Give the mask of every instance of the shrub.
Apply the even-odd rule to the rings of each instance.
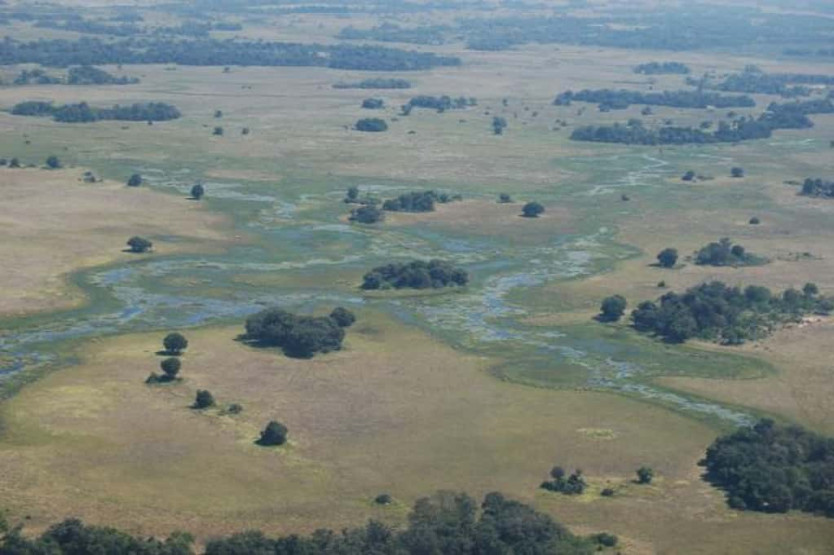
[[[750,218],[749,223],[751,225],[756,225],[760,224],[760,218],[755,216]]]
[[[161,361],[160,366],[165,375],[164,377],[165,381],[171,381],[176,380],[181,368],[181,361],[177,358],[171,357],[165,359]]]
[[[364,118],[357,121],[355,125],[356,130],[364,132],[383,132],[388,130],[388,126],[384,119],[376,118]]]
[[[637,482],[641,484],[650,484],[652,481],[654,476],[654,472],[652,468],[643,466],[636,470]]]
[[[498,202],[501,203],[511,203],[512,199],[510,195],[506,193],[500,193]]]
[[[20,168],[21,166],[19,159],[17,157],[13,157],[9,162],[9,168]]]
[[[374,500],[375,503],[381,505],[387,505],[392,503],[392,495],[385,493],[383,493],[376,496]]]
[[[736,178],[740,178],[744,177],[745,173],[743,168],[739,167],[733,167],[731,170],[731,177]]]
[[[713,242],[701,248],[695,255],[695,263],[699,265],[722,266],[744,266],[761,264],[767,261],[765,259],[747,252],[743,246],[736,244],[734,245],[729,238],[722,238],[717,242]]]
[[[225,133],[223,127],[217,126],[213,128],[213,130],[212,134],[215,136],[221,136]]]
[[[198,390],[196,394],[195,401],[192,408],[199,409],[203,409],[215,406],[215,400],[212,394],[207,390]]]
[[[566,478],[564,476],[564,471],[559,467],[554,467],[551,471],[551,476],[555,479],[543,482],[540,486],[543,489],[550,491],[559,492],[568,495],[578,495],[583,493],[587,486],[581,470],[577,469],[573,474]]]
[[[694,171],[690,170],[686,172],[685,173],[681,179],[684,181],[692,181],[694,180],[696,175]]]
[[[205,187],[200,183],[196,183],[198,184],[193,185],[190,191],[191,197],[196,200],[200,200],[204,196],[205,192]]]
[[[384,212],[374,205],[370,204],[366,204],[351,211],[351,215],[349,217],[349,221],[367,224],[373,224],[384,220]]]
[[[60,161],[57,156],[52,155],[47,158],[45,163],[48,169],[59,169],[62,165]]]
[[[169,354],[177,356],[188,347],[188,340],[183,335],[178,332],[172,332],[165,336],[163,340],[163,344],[165,351]]]
[[[225,413],[234,415],[239,414],[243,412],[243,406],[240,404],[236,403],[232,403],[226,408]]]
[[[141,175],[137,173],[131,175],[127,182],[127,186],[134,187],[138,187],[143,183],[143,179]]]
[[[265,428],[261,433],[259,439],[256,443],[263,446],[279,446],[286,443],[288,431],[287,427],[281,423],[273,420],[269,422]]]
[[[144,238],[138,236],[134,236],[127,241],[130,252],[137,253],[144,253],[148,251],[152,248],[152,242]]]
[[[337,307],[331,312],[330,317],[332,319],[341,327],[344,328],[350,327],[356,321],[356,317],[353,312],[349,310],[342,307]]]
[[[533,201],[525,204],[522,209],[522,216],[530,218],[536,218],[540,215],[545,212],[544,206],[538,202]]]
[[[385,200],[382,206],[383,210],[389,211],[408,212],[430,212],[435,210],[435,203],[448,203],[454,198],[445,193],[438,193],[433,190],[427,191],[416,191],[400,195],[393,199]]]
[[[605,298],[601,304],[599,320],[606,322],[616,322],[621,318],[625,311],[627,304],[627,302],[625,298],[619,295],[614,295]]]
[[[380,109],[384,108],[384,101],[379,98],[368,98],[363,100],[361,107],[364,109]]]
[[[665,268],[670,268],[674,267],[678,259],[678,251],[673,248],[665,248],[657,255],[657,259],[660,265]]]
[[[614,489],[610,488],[605,488],[601,490],[601,496],[606,497],[611,497],[615,495],[615,493]]]
[[[609,533],[601,532],[603,533],[598,533],[591,536],[591,540],[601,546],[606,547],[612,547],[616,546],[618,542],[618,538],[614,535]]]

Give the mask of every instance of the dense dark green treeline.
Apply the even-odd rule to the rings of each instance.
[[[424,70],[440,66],[455,66],[461,63],[459,58],[376,46],[326,45],[257,41],[208,39],[180,40],[142,38],[105,41],[94,38],[82,38],[76,41],[62,39],[21,42],[6,37],[0,44],[0,65],[35,63],[46,66],[61,67],[72,65],[133,64],[175,64],[195,66],[311,66],[353,70],[394,71]]]
[[[363,527],[347,529],[337,532],[323,528],[308,536],[290,535],[271,538],[259,531],[250,531],[211,540],[206,545],[204,555],[455,555],[515,554],[538,555],[589,555],[602,546],[616,546],[616,537],[609,534],[598,534],[585,538],[577,536],[547,515],[495,492],[486,495],[480,507],[474,499],[463,493],[439,492],[433,496],[416,500],[405,528],[398,529],[373,520]],[[26,539],[18,528],[7,531],[0,542],[0,555],[79,555],[100,554],[165,555],[191,555],[195,553],[193,538],[189,534],[175,533],[166,539],[138,538],[112,528],[86,525],[72,518],[52,527],[36,538]]]
[[[643,93],[638,91],[605,89],[595,90],[584,89],[578,92],[567,91],[558,95],[554,101],[554,105],[569,105],[573,101],[579,101],[599,104],[601,109],[625,109],[634,104],[665,106],[683,108],[698,108],[702,109],[710,107],[720,108],[755,107],[755,102],[750,96],[728,96],[715,93],[706,93],[699,91],[670,91]]]
[[[166,121],[179,118],[181,114],[177,108],[171,105],[163,103],[138,103],[126,106],[117,105],[110,108],[102,108],[92,107],[85,102],[55,106],[51,102],[27,101],[15,105],[10,112],[14,115],[42,117],[51,116],[55,121],[69,123],[85,123],[103,120],[144,121]]]
[[[440,288],[466,285],[469,280],[469,275],[465,270],[455,267],[447,262],[439,260],[423,261],[417,260],[406,263],[394,263],[374,268],[363,277],[362,288],[366,290],[414,288],[415,289]]]

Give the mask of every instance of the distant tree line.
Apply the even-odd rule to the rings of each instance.
[[[779,513],[796,510],[834,517],[834,440],[796,426],[781,425],[764,418],[750,428],[744,427],[730,434],[717,438],[709,448],[700,464],[706,468],[705,479],[726,492],[728,504],[735,509]]]
[[[715,82],[706,78],[697,79],[693,78],[688,78],[686,83],[695,86],[729,92],[736,92],[780,95],[786,97],[808,96],[813,92],[811,88],[803,85],[834,85],[834,76],[823,74],[805,74],[783,73],[769,74],[764,72],[756,66],[746,66],[743,72],[729,75],[721,81]]]
[[[382,209],[387,211],[402,212],[430,212],[435,210],[435,203],[445,204],[454,201],[458,201],[463,198],[459,195],[451,195],[447,193],[439,192],[432,190],[416,191],[402,194],[395,198],[385,200],[382,205]]]
[[[369,290],[410,288],[415,289],[441,288],[445,287],[464,286],[469,282],[469,274],[464,270],[454,266],[447,262],[435,259],[430,261],[417,260],[406,263],[394,263],[374,268],[363,276],[362,289]]]
[[[272,538],[256,530],[211,539],[205,544],[204,555],[419,555],[431,554],[480,555],[488,554],[573,555],[591,555],[603,547],[617,545],[617,537],[606,533],[583,537],[574,535],[563,525],[529,506],[506,498],[498,492],[488,493],[479,507],[475,499],[463,493],[441,491],[432,496],[418,499],[409,513],[406,526],[400,529],[372,520],[362,527],[345,529],[340,532],[321,528],[309,536],[290,535]],[[176,531],[165,539],[135,537],[113,528],[87,525],[76,519],[68,519],[49,528],[39,536],[31,538],[24,535],[21,526],[11,528],[0,539],[0,552],[9,555],[78,555],[85,554],[192,555],[196,553],[193,536]]]
[[[333,85],[333,88],[340,89],[351,89],[355,88],[362,89],[408,89],[412,87],[411,82],[405,79],[391,78],[371,78],[356,82],[340,82]]]
[[[686,65],[679,62],[658,62],[654,61],[647,63],[639,64],[633,68],[634,73],[649,75],[664,74],[689,74],[692,70]]]
[[[710,243],[698,250],[695,256],[695,263],[699,265],[720,266],[731,266],[735,267],[742,266],[758,265],[768,262],[765,258],[753,254],[746,251],[744,247],[738,244],[733,244],[729,238],[721,238],[719,241]]]
[[[310,358],[316,354],[340,350],[345,336],[344,328],[349,327],[355,321],[355,317],[346,309],[338,308],[332,312],[330,316],[318,317],[293,314],[279,308],[270,308],[250,316],[245,323],[245,334],[241,337],[246,341],[259,346],[282,348],[287,356],[299,358]]]
[[[807,115],[834,113],[834,104],[830,98],[780,104],[776,103],[770,104],[767,110],[757,118],[740,117],[731,122],[721,121],[715,131],[711,132],[699,128],[667,126],[654,129],[647,128],[638,120],[631,121],[626,125],[620,124],[578,127],[571,133],[570,140],[583,141],[647,145],[684,144],[702,144],[721,143],[770,138],[774,130],[783,129],[803,129],[812,127],[813,123]]]
[[[409,113],[412,108],[422,108],[433,109],[442,112],[453,109],[461,109],[477,105],[477,99],[471,97],[467,98],[462,96],[457,98],[453,98],[447,95],[437,96],[420,95],[412,98],[409,101],[403,108],[403,113]]]
[[[0,47],[0,65],[31,63],[54,67],[64,67],[72,65],[137,64],[176,64],[188,66],[298,66],[327,67],[337,69],[377,71],[410,71],[431,69],[435,67],[460,65],[461,61],[458,57],[440,56],[433,53],[401,50],[376,46],[335,44],[329,45],[259,41],[206,39],[182,40],[135,38],[126,40],[104,41],[94,38],[82,38],[75,41],[59,39],[24,42],[6,38]]]
[[[139,78],[117,77],[103,70],[90,66],[78,66],[69,68],[66,79],[47,74],[43,69],[22,70],[14,80],[13,85],[55,85],[59,84],[78,85],[126,85],[139,83]]]
[[[834,181],[829,181],[818,178],[806,178],[803,183],[800,194],[804,196],[808,196],[834,198]]]
[[[722,108],[751,107],[755,106],[755,101],[750,97],[745,95],[735,96],[728,96],[715,93],[707,93],[699,91],[669,91],[644,93],[638,91],[606,89],[592,90],[585,89],[578,92],[567,91],[558,95],[554,101],[554,105],[569,105],[573,101],[579,101],[599,104],[601,109],[625,109],[634,104],[639,104],[665,106],[681,108],[698,108],[703,109],[709,107]]]
[[[179,118],[181,114],[177,107],[164,103],[138,103],[127,106],[116,105],[111,108],[102,108],[92,107],[85,102],[76,104],[54,105],[50,102],[36,101],[27,101],[15,105],[10,112],[14,115],[42,117],[51,116],[55,121],[70,123],[85,123],[103,120],[144,121],[167,121]]]
[[[817,286],[810,283],[805,285],[801,291],[791,288],[777,295],[764,286],[731,287],[717,280],[690,288],[682,294],[671,292],[662,296],[658,302],[648,301],[639,304],[630,316],[633,324],[638,331],[652,333],[669,341],[680,343],[692,338],[715,341],[723,344],[734,345],[766,336],[777,326],[787,322],[797,321],[809,313],[829,314],[834,308],[834,302],[830,298],[819,295]]]

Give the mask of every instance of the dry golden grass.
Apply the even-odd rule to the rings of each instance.
[[[695,463],[715,434],[709,428],[651,405],[600,393],[543,390],[496,381],[483,371],[487,361],[462,355],[420,333],[377,315],[362,314],[343,352],[304,361],[288,359],[273,351],[253,349],[234,341],[236,327],[188,332],[191,347],[184,357],[182,384],[148,387],[141,382],[158,361],[159,333],[98,340],[82,347],[83,364],[53,374],[28,387],[2,407],[4,434],[0,449],[4,479],[0,484],[0,496],[13,515],[30,514],[32,530],[70,515],[147,534],[186,528],[202,538],[252,527],[284,532],[359,524],[370,516],[400,523],[407,506],[419,496],[440,488],[462,489],[477,495],[496,489],[531,502],[584,531],[609,529],[625,537],[631,552],[703,552],[709,546],[741,545],[764,553],[771,541],[789,541],[815,554],[834,534],[827,521],[806,516],[768,517],[735,513],[725,508],[721,494],[699,481]],[[536,487],[554,463],[583,468],[592,482],[591,492],[576,499],[541,492]],[[281,448],[261,448],[252,444],[262,426],[273,417],[289,425],[291,444]],[[188,408],[197,388],[211,390],[222,404],[242,402],[243,414],[223,417],[216,409],[198,413]],[[628,484],[635,467],[650,463],[661,474],[657,484],[645,489]],[[375,508],[370,500],[383,490],[392,493],[399,503],[393,508]],[[607,483],[617,484],[619,496],[604,500],[597,493]]]
[[[199,203],[141,188],[130,188],[114,182],[81,183],[81,169],[49,170],[3,168],[0,172],[0,258],[6,261],[0,268],[0,280],[3,284],[0,300],[0,315],[6,316],[32,312],[68,308],[82,301],[80,294],[65,282],[70,271],[148,255],[134,255],[123,252],[127,239],[136,234],[154,239],[154,255],[168,254],[198,249],[214,248],[229,241],[224,217],[204,211]]]

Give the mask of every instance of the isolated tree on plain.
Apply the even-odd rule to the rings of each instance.
[[[198,409],[202,409],[209,408],[215,405],[215,400],[212,394],[207,390],[198,390],[196,394],[195,401],[192,408]]]
[[[198,183],[191,188],[190,193],[192,198],[196,200],[200,200],[205,194],[205,189],[203,185]]]
[[[260,437],[257,443],[263,446],[277,446],[286,443],[288,432],[287,427],[281,423],[276,421],[270,421],[260,435]]]
[[[731,176],[734,178],[743,178],[745,173],[743,168],[739,167],[733,167],[731,170]]]
[[[680,178],[684,181],[693,181],[696,176],[695,172],[691,170],[688,171]]]
[[[48,169],[57,169],[61,168],[61,162],[57,156],[51,155],[46,160],[46,165]]]
[[[349,310],[342,307],[337,307],[330,313],[330,318],[338,325],[343,328],[350,327],[356,321],[356,317],[353,312]]]
[[[506,193],[501,193],[499,196],[499,203],[511,203],[512,199],[510,195]]]
[[[508,126],[507,121],[505,118],[498,116],[494,116],[492,124],[494,135],[502,135],[505,128]]]
[[[601,304],[599,320],[607,322],[617,322],[623,315],[627,305],[626,299],[620,295],[614,295],[605,298]]]
[[[188,346],[188,341],[180,332],[172,332],[165,336],[163,340],[163,345],[166,352],[172,355],[177,356],[181,354]]]
[[[544,206],[538,202],[533,201],[525,204],[522,209],[522,216],[530,218],[536,218],[540,215],[545,212]]]
[[[127,244],[131,252],[136,253],[144,253],[148,251],[152,248],[152,242],[144,238],[137,236],[135,236],[130,238],[127,242]]]
[[[213,128],[213,135],[217,136],[221,136],[224,134],[224,130],[223,127],[218,126]]]
[[[652,468],[643,466],[636,470],[637,479],[638,483],[643,484],[650,484],[654,476],[654,472]]]
[[[12,157],[9,163],[9,168],[20,168],[21,166],[19,159],[16,157]]]
[[[673,248],[665,248],[657,255],[657,259],[660,265],[665,268],[670,268],[674,267],[678,259],[678,251]]]
[[[177,358],[171,357],[165,359],[161,361],[160,366],[161,370],[164,372],[166,381],[174,381],[179,373],[181,368],[181,361]]]
[[[127,186],[134,187],[138,187],[143,183],[143,179],[141,175],[137,173],[133,173],[130,177],[127,182]]]
[[[359,190],[357,186],[352,186],[348,188],[345,199],[345,202],[350,203],[357,202],[359,194]]]
[[[223,112],[220,110],[216,110],[214,114],[214,117],[217,118],[222,118],[223,116]]]

